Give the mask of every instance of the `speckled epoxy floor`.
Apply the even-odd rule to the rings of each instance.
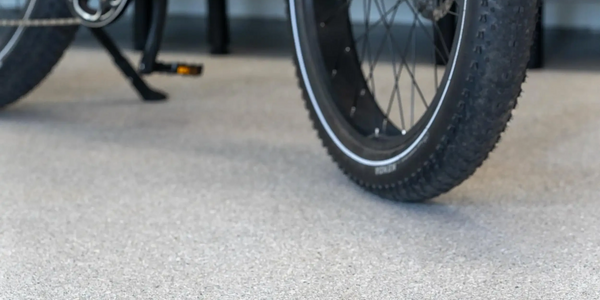
[[[142,298],[147,299],[524,299],[597,299],[600,283],[600,157],[598,153],[600,137],[600,73],[595,72],[593,61],[584,63],[552,61],[549,69],[531,72],[514,121],[498,149],[481,170],[461,187],[428,204],[413,205],[388,202],[367,194],[344,179],[320,147],[302,106],[289,57],[246,54],[226,58],[168,52],[167,56],[206,61],[208,74],[200,80],[152,76],[152,83],[172,94],[170,103],[146,105],[139,102],[103,53],[83,45],[70,51],[53,76],[25,100],[0,115],[0,299]]]

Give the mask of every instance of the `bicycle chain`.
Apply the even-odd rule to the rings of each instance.
[[[16,20],[9,20],[3,19],[5,20],[0,19],[0,27],[46,27],[69,26],[80,25],[82,21],[78,18],[57,18],[55,19],[38,19]]]
[[[58,18],[56,19],[41,19],[19,20],[5,20],[0,19],[0,27],[47,27],[66,26],[81,25],[81,19],[77,18]],[[455,0],[443,0],[439,5],[439,6],[429,11],[430,16],[425,16],[436,20],[436,21],[440,19],[444,16],[449,12],[452,5]],[[414,0],[418,8],[420,3],[422,12],[423,14],[427,5],[423,6],[423,4],[418,2],[421,0]]]

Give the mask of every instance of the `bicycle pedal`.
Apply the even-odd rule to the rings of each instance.
[[[178,75],[185,76],[201,76],[203,72],[204,66],[201,64],[196,65],[196,64],[171,63],[161,63],[157,62],[155,65],[154,72]]]

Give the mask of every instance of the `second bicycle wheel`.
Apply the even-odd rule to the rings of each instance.
[[[29,27],[19,23],[34,20],[48,20],[72,17],[65,0],[0,0],[0,110],[18,101],[42,82],[50,73],[74,38],[79,26],[64,26],[52,27],[48,26],[38,27]]]
[[[495,146],[510,119],[524,79],[536,14],[536,1],[504,0],[289,0],[289,11],[296,52],[298,74],[310,114],[321,139],[333,158],[350,178],[371,191],[387,198],[405,201],[420,201],[430,199],[450,190],[474,173]]]

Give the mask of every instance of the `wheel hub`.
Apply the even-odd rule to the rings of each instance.
[[[82,23],[84,26],[97,28],[107,26],[116,20],[124,11],[128,4],[129,0],[69,0],[69,7],[74,15],[75,16],[81,19]]]
[[[450,12],[455,1],[456,0],[413,0],[416,8],[423,17],[435,21],[437,21],[441,19]]]

